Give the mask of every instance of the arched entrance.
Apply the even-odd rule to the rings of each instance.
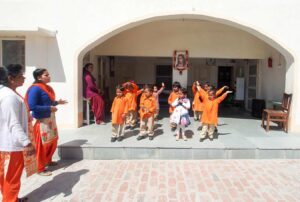
[[[230,31],[234,30],[242,35],[238,33],[237,37],[244,36],[245,33],[249,35],[248,44],[251,45],[251,36],[255,38],[255,41],[259,41],[260,50],[263,50],[264,43],[267,45],[269,50],[267,54],[276,55],[276,65],[281,65],[284,70],[285,78],[282,88],[286,91],[292,91],[292,76],[293,68],[292,70],[293,57],[285,48],[273,39],[263,34],[255,28],[240,24],[229,20],[210,17],[209,16],[197,15],[175,14],[177,15],[165,15],[145,18],[136,20],[125,24],[104,34],[103,34],[87,43],[80,51],[77,58],[77,81],[79,81],[77,86],[78,98],[78,116],[77,125],[81,125],[82,121],[82,114],[81,77],[82,75],[81,68],[83,64],[83,59],[86,53],[102,45],[101,54],[103,57],[112,56],[122,59],[125,57],[133,56],[140,59],[143,57],[158,57],[162,58],[171,56],[173,49],[189,49],[192,58],[195,58],[195,63],[196,65],[196,59],[202,58],[205,62],[204,58],[220,61],[224,60],[222,64],[229,64],[231,60],[235,60],[239,63],[248,63],[247,65],[255,63],[263,66],[263,64],[269,56],[262,53],[254,53],[258,49],[253,48],[254,52],[244,50],[240,52],[238,47],[233,51],[225,51],[226,53],[217,53],[215,52],[224,50],[224,45],[218,51],[214,45],[214,51],[210,52],[201,52],[202,49],[208,50],[212,41],[208,41],[205,47],[198,48],[196,47],[191,47],[177,40],[177,42],[172,49],[167,50],[168,44],[156,43],[149,43],[148,46],[153,45],[159,48],[159,51],[152,46],[149,50],[141,49],[137,46],[135,48],[136,52],[126,49],[115,49],[115,52],[110,52],[110,45],[117,45],[120,47],[126,47],[126,36],[132,36],[130,31],[136,31],[136,33],[145,34],[147,30],[152,30],[151,34],[155,33],[152,27],[163,28],[164,23],[176,30],[178,24],[183,23],[188,24],[189,30],[177,31],[180,37],[187,39],[186,37],[192,38],[191,43],[195,42],[200,35],[189,35],[195,32],[199,33],[199,30],[192,30],[200,23],[205,24],[209,27],[213,24],[217,25],[212,29],[221,27],[230,32]],[[220,39],[220,41],[215,41],[214,44],[222,43],[228,40],[224,35],[216,36],[215,39]],[[162,35],[152,36],[153,37],[163,37]],[[203,36],[202,41],[204,41],[207,36]],[[240,54],[244,51],[247,55]],[[136,42],[136,44],[140,44],[143,42]],[[139,40],[138,36],[135,40]],[[266,93],[269,89],[265,89]],[[267,75],[267,70],[264,71]],[[155,50],[150,50],[151,48]],[[132,59],[132,57],[127,59]]]

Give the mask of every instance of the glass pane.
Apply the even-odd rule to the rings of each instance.
[[[256,75],[257,73],[257,66],[255,65],[251,65],[249,68],[249,75]]]
[[[251,98],[256,98],[256,89],[248,89],[248,97]]]
[[[256,77],[249,77],[249,86],[252,87],[256,87]]]
[[[2,44],[3,65],[6,66],[10,64],[20,64],[25,65],[25,41],[23,40],[4,40],[3,39]]]

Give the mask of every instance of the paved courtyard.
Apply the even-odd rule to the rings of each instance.
[[[192,160],[186,161],[182,160],[178,161],[172,160],[145,160],[119,161],[83,160],[78,162],[64,161],[60,161],[58,166],[53,168],[53,176],[49,177],[43,177],[35,175],[27,179],[23,178],[20,196],[28,196],[31,201],[134,201],[138,202],[173,201],[250,201],[284,201],[293,202],[300,201],[300,160]]]

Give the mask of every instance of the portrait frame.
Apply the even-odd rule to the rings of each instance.
[[[173,69],[174,69],[178,70],[181,75],[183,71],[188,69],[189,65],[189,54],[188,50],[175,50],[173,53]],[[182,60],[180,61],[179,57],[180,58],[181,56]]]

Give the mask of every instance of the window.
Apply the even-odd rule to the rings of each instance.
[[[1,40],[0,38],[0,65],[6,66],[9,64],[20,64],[25,65],[25,40],[3,39]]]

